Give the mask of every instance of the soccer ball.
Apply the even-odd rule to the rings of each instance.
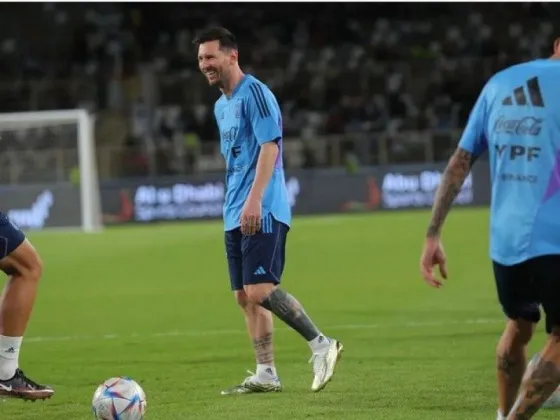
[[[545,408],[549,408],[556,409],[560,408],[560,388],[559,386],[545,402],[542,407]],[[531,359],[528,365],[528,369],[531,366],[539,355],[539,353],[536,353]]]
[[[117,377],[109,379],[97,388],[93,396],[92,407],[96,420],[142,420],[145,414],[147,405],[144,391],[136,382],[129,378],[125,377]]]

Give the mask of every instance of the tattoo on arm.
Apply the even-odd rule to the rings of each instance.
[[[441,233],[444,221],[468,174],[474,161],[473,155],[465,150],[458,148],[451,158],[445,170],[435,198],[432,213],[432,217],[427,232],[427,237],[438,237]]]
[[[534,362],[531,372],[529,372],[524,382],[518,398],[511,411],[508,419],[521,420],[527,420],[533,417],[542,405],[560,384],[560,368],[553,362],[544,360],[541,358]]]
[[[272,339],[272,333],[268,333],[261,337],[253,339],[253,343],[256,359],[258,364],[272,364],[274,360],[273,346]]]

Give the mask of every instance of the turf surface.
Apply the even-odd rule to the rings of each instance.
[[[325,333],[341,339],[347,348],[333,382],[319,395],[309,392],[312,378],[307,345],[277,322],[276,348],[278,369],[285,389],[280,394],[224,397],[219,392],[241,380],[254,364],[242,317],[229,291],[220,223],[182,224],[114,228],[97,235],[64,232],[36,233],[30,236],[46,262],[46,272],[22,354],[22,368],[34,379],[54,385],[58,394],[48,402],[32,404],[11,400],[0,403],[0,419],[21,420],[92,419],[90,405],[93,392],[102,381],[116,375],[130,375],[142,385],[148,396],[147,420],[224,419],[422,419],[494,419],[496,409],[494,385],[494,349],[504,321],[496,300],[487,251],[487,210],[454,210],[446,228],[445,244],[449,259],[450,279],[442,290],[431,289],[422,282],[418,273],[418,260],[428,216],[427,212],[397,213],[296,219],[290,234],[284,287],[297,296]],[[533,351],[544,342],[542,327],[531,346]],[[546,411],[536,418],[556,418],[557,412]]]

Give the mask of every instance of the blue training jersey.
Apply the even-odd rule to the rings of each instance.
[[[266,85],[250,75],[245,75],[230,96],[222,95],[215,104],[214,113],[220,133],[221,151],[226,163],[226,191],[223,212],[225,230],[229,231],[240,227],[241,212],[254,181],[260,146],[268,142],[276,142],[279,148],[279,152],[271,179],[264,193],[262,201],[262,218],[265,219],[270,213],[278,221],[290,226],[291,220],[291,208],[286,187],[282,156],[282,120],[280,108],[274,95]]]
[[[513,265],[538,256],[560,254],[560,157],[560,61],[552,59],[539,59],[510,67],[494,75],[483,89],[472,111],[458,147],[478,156],[487,150],[489,155],[491,188],[490,255],[493,260],[504,265]]]

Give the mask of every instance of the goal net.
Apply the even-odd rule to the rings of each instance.
[[[91,116],[84,110],[62,110],[58,111],[24,112],[18,113],[0,113],[0,207],[16,225],[23,229],[64,228],[72,227],[80,228],[87,232],[94,232],[100,230],[102,226],[100,199],[94,138],[94,125]]]

